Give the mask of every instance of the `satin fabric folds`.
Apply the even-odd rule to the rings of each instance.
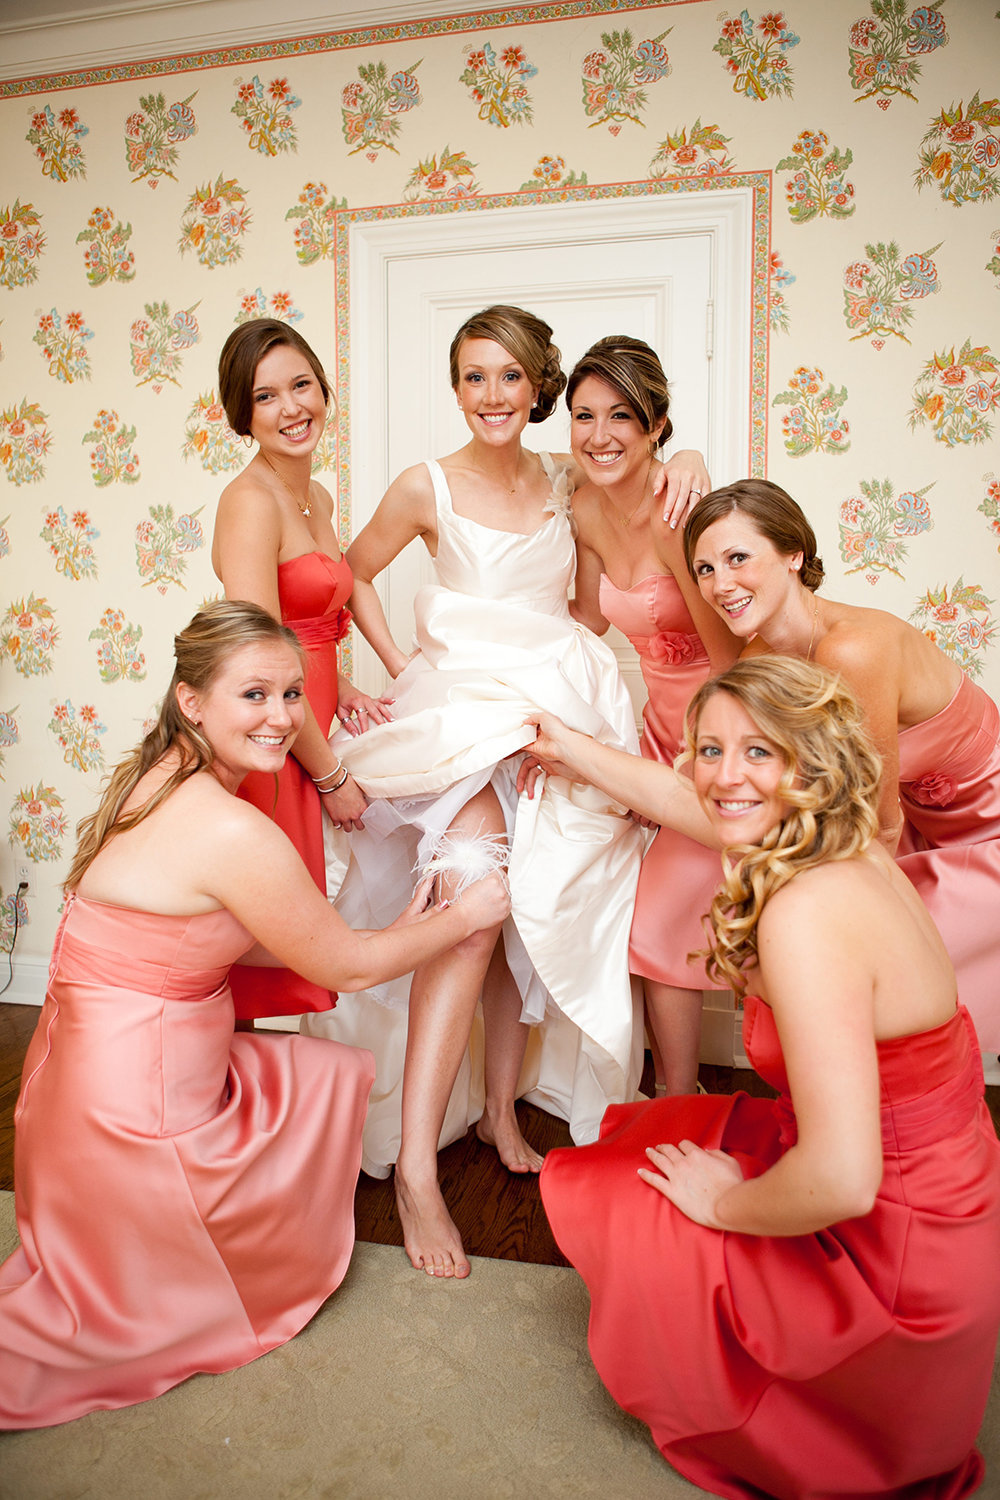
[[[543,708],[606,743],[635,752],[637,745],[631,705],[611,650],[568,615],[567,592],[576,568],[565,473],[543,456],[554,487],[549,516],[532,535],[495,530],[454,514],[443,469],[429,462],[438,510],[437,585],[421,588],[415,599],[417,653],[395,682],[394,721],[335,746],[372,802],[362,834],[329,838],[328,885],[344,918],[356,926],[382,925],[400,913],[435,832],[445,830],[472,795],[491,783],[501,803],[509,841],[512,912],[502,931],[507,958],[522,1000],[521,1018],[534,1026],[517,1092],[569,1121],[574,1140],[593,1140],[607,1103],[634,1098],[641,1071],[641,1025],[628,971],[628,936],[641,850],[641,834],[622,806],[591,788],[549,776],[533,798],[516,795],[517,753],[535,737],[526,719]],[[335,1013],[303,1018],[303,1031],[369,1046],[376,1054],[377,1080],[365,1134],[364,1171],[385,1177],[398,1153],[409,978],[361,995],[343,996]],[[459,1137],[483,1111],[482,1050],[478,1024],[448,1107],[440,1145]]]
[[[960,992],[972,1016],[983,1048],[996,1055],[1000,1050],[1000,711],[991,698],[965,675],[951,703],[933,718],[899,732],[900,801],[906,819],[896,859],[922,896],[941,934],[956,970]]]
[[[70,897],[56,943],[47,995],[27,1057],[16,1117],[16,1207],[21,1246],[0,1268],[0,1428],[40,1427],[151,1398],[198,1371],[223,1372],[250,1361],[295,1335],[342,1280],[354,1243],[353,1196],[359,1168],[361,1129],[373,1073],[371,1055],[295,1036],[234,1035],[227,969],[252,939],[225,909],[192,917],[160,916]]]
[[[781,1093],[777,1100],[702,1095],[609,1109],[598,1145],[548,1153],[540,1181],[543,1199],[559,1245],[586,1281],[591,1295],[590,1348],[598,1373],[619,1404],[648,1424],[661,1453],[686,1477],[712,1493],[740,1500],[861,1500],[955,1500],[976,1490],[984,1468],[974,1445],[988,1397],[1000,1315],[1000,1150],[986,1106],[975,1031],[965,1010],[929,1032],[878,1044],[884,1169],[872,1212],[816,1233],[780,1238],[714,1231],[694,1223],[636,1175],[647,1146],[686,1139],[731,1153],[748,1177],[761,1174],[795,1142],[795,1125],[774,1018],[762,1001],[747,999],[744,1039],[755,1068]]]
[[[640,748],[644,757],[671,765],[682,748],[684,716],[690,699],[711,671],[708,654],[697,632],[675,577],[654,574],[627,590],[620,590],[603,574],[600,581],[600,608],[606,619],[626,635],[638,655],[647,695]],[[720,852],[663,826],[655,834],[643,858],[631,930],[629,960],[632,973],[679,989],[712,990],[702,959],[689,962],[688,954],[706,947],[702,920],[721,881]]]
[[[354,583],[346,558],[336,562],[318,549],[278,565],[278,588],[282,622],[295,631],[307,652],[305,694],[323,734],[328,734],[338,705],[338,644],[349,628],[351,616],[345,607]],[[272,818],[292,842],[318,887],[326,895],[326,875],[321,798],[314,784],[292,753],[276,776],[253,771],[244,778],[237,794]],[[289,969],[236,964],[230,977],[236,1016],[242,1019],[298,1014],[332,1008],[338,996]]]

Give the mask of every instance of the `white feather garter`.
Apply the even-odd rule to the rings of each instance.
[[[454,899],[460,896],[470,885],[491,874],[499,874],[506,884],[509,847],[502,836],[445,831],[433,835],[428,844],[427,857],[414,870],[419,878],[448,876],[455,882]]]

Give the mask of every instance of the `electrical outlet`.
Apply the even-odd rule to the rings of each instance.
[[[23,859],[15,864],[15,887],[27,886],[20,890],[20,896],[25,897],[34,896],[34,868],[32,862]]]

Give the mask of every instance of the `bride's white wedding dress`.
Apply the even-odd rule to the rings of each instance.
[[[643,836],[622,806],[591,787],[548,776],[532,800],[516,793],[517,753],[535,737],[525,717],[542,708],[603,742],[638,753],[633,710],[611,649],[570,617],[566,598],[576,570],[567,471],[541,455],[554,489],[545,522],[531,535],[496,530],[455,514],[444,473],[437,461],[427,463],[436,495],[438,549],[434,564],[438,585],[421,588],[414,601],[418,652],[395,681],[394,720],[355,738],[340,734],[335,748],[372,802],[362,833],[338,834],[327,821],[328,891],[352,927],[382,927],[403,909],[434,833],[445,829],[471,796],[490,782],[503,808],[509,840],[512,911],[502,931],[508,963],[522,996],[522,1020],[534,1023],[517,1093],[568,1121],[577,1144],[594,1140],[607,1104],[634,1099],[642,1064],[642,1016],[628,968],[628,942]],[[369,1048],[376,1056],[376,1075],[364,1137],[363,1170],[384,1178],[398,1155],[409,977],[361,994],[342,994],[335,1010],[302,1017],[303,1032]],[[478,1021],[443,1124],[441,1146],[461,1136],[483,1110],[481,1030]]]

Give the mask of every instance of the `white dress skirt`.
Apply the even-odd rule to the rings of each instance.
[[[511,913],[502,930],[507,959],[522,999],[521,1019],[533,1026],[517,1093],[568,1122],[575,1143],[593,1141],[607,1105],[635,1098],[642,1066],[642,1002],[629,976],[628,940],[644,838],[624,806],[593,788],[552,776],[532,798],[516,795],[518,752],[535,737],[525,718],[537,710],[552,711],[572,727],[620,749],[638,753],[632,706],[611,649],[568,615],[567,594],[576,570],[567,472],[542,454],[554,490],[546,521],[531,535],[496,530],[455,514],[443,469],[430,460],[438,522],[437,585],[421,588],[414,601],[418,651],[395,682],[394,720],[355,738],[340,733],[335,748],[371,802],[363,832],[344,836],[326,822],[328,892],[352,927],[382,927],[400,914],[434,840],[479,789],[492,784],[503,810],[510,847]],[[302,1032],[368,1048],[376,1057],[376,1075],[364,1138],[363,1169],[384,1178],[398,1157],[409,982],[408,976],[361,994],[342,994],[335,1010],[302,1017]],[[481,1115],[484,1102],[481,1022],[478,1018],[449,1105],[438,1145],[455,1140]]]

